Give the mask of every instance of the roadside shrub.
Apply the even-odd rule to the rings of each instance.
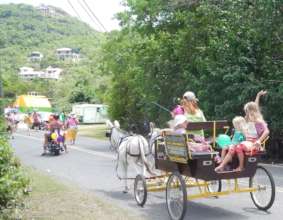
[[[13,151],[7,140],[7,138],[3,136],[0,136],[0,212],[6,208],[11,208],[16,206],[18,201],[24,193],[29,181],[27,177],[21,167],[20,161],[13,155]]]
[[[6,128],[5,123],[3,117],[0,117],[0,133],[5,132]]]

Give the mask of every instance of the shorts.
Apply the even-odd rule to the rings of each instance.
[[[253,155],[259,151],[254,147],[253,148],[253,143],[256,141],[244,141],[242,142],[241,143],[229,148],[229,153],[233,156],[236,152],[236,154],[243,153],[247,153]]]

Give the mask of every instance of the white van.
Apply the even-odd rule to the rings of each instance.
[[[108,111],[108,106],[103,104],[77,104],[72,106],[72,112],[75,113],[79,120],[83,123],[105,123],[105,122],[108,118],[107,109]]]

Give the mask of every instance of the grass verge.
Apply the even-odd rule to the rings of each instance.
[[[10,219],[24,219],[31,220],[29,219],[50,220],[48,219],[57,220],[96,220],[94,219],[104,220],[115,219],[120,220],[140,219],[135,216],[130,215],[126,210],[121,209],[121,208],[97,198],[92,192],[85,192],[72,185],[60,182],[53,177],[41,173],[33,169],[29,168],[27,170],[31,180],[31,194],[25,198],[23,202],[24,206],[13,213]]]
[[[105,124],[93,124],[91,125],[79,125],[78,132],[79,135],[91,137],[98,139],[104,140],[108,140],[107,139],[105,136],[105,135],[107,128]]]

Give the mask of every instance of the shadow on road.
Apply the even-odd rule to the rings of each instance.
[[[111,191],[97,190],[95,191],[104,194],[107,198],[111,198],[122,203],[126,203],[128,207],[132,210],[137,210],[138,214],[139,214],[146,219],[155,219],[170,220],[169,215],[167,211],[166,204],[165,196],[159,193],[152,194],[148,194],[148,198],[147,202],[144,207],[139,207],[136,203],[132,192],[125,194],[122,193],[122,191]],[[208,219],[223,220],[227,220],[227,219],[231,220],[248,219],[249,217],[245,215],[238,212],[240,210],[235,210],[235,212],[229,211],[224,208],[214,206],[206,205],[202,203],[194,202],[187,202],[187,211],[185,219],[191,219],[204,220]],[[268,214],[266,212],[262,212],[256,209],[247,208],[242,209],[248,212],[252,212],[260,216]]]

